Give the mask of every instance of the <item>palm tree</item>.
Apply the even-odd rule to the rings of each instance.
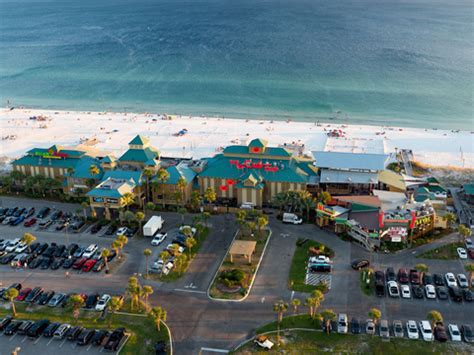
[[[469,283],[469,287],[472,287],[472,281],[474,270],[474,263],[467,263],[469,264],[465,264],[464,269],[465,267],[465,271],[469,273],[468,281]]]
[[[425,273],[429,271],[429,269],[427,265],[422,263],[418,263],[420,264],[415,265],[415,269],[421,273]]]
[[[250,231],[251,236],[254,236],[255,228],[256,230],[257,224],[255,222],[251,221],[247,221],[246,224],[245,224],[248,229],[249,233]]]
[[[150,313],[159,333],[160,329],[161,322],[165,322],[167,318],[167,312],[161,306],[152,308]]]
[[[153,170],[149,169],[150,168],[145,168],[143,171],[143,175],[145,176],[146,180],[146,191],[145,195],[146,197],[146,201],[148,201],[150,200],[149,195],[149,184],[150,180],[154,173]]]
[[[449,228],[451,228],[452,224],[456,222],[457,219],[455,214],[453,213],[447,213],[441,218],[445,221],[446,221],[448,229]]]
[[[298,307],[301,305],[301,301],[299,299],[295,298],[291,300],[291,304],[293,307],[294,314],[297,314],[298,312]]]
[[[135,214],[131,211],[127,210],[126,212],[125,210],[124,217],[125,221],[130,224],[130,223],[136,219]]]
[[[198,209],[199,205],[201,204],[202,198],[201,194],[197,191],[193,191],[191,194],[191,205],[194,211]]]
[[[317,307],[318,309],[320,305],[320,301],[318,301],[318,299],[314,297],[307,297],[305,301],[305,305],[309,307],[309,314],[311,318],[314,318],[316,313]]]
[[[332,197],[329,192],[323,191],[317,195],[317,201],[323,203],[323,204],[327,204],[332,198]]]
[[[19,295],[19,291],[15,288],[11,287],[5,293],[5,297],[10,301],[12,309],[13,315],[14,318],[17,315],[14,300]]]
[[[144,285],[142,291],[143,297],[145,304],[147,307],[149,306],[148,301],[150,295],[153,294],[154,291],[152,287],[148,285]]]
[[[283,211],[283,210],[286,206],[287,202],[287,195],[285,192],[282,192],[275,194],[272,199],[272,203],[278,207],[279,209],[279,215],[281,215]]]
[[[434,328],[434,325],[438,322],[442,322],[443,320],[443,318],[440,312],[438,311],[433,310],[429,312],[428,311],[427,318],[431,323],[433,328]]]
[[[176,257],[174,261],[174,266],[175,270],[179,273],[183,273],[185,270],[187,264],[188,258],[186,254],[181,254],[177,256]]]
[[[10,174],[9,176],[14,186],[17,187],[18,184],[16,183],[20,182],[20,183],[24,180],[26,176],[22,172],[17,170],[13,170]]]
[[[155,209],[155,206],[153,202],[147,202],[145,205],[145,210],[151,211]]]
[[[80,308],[84,305],[84,300],[82,296],[78,294],[74,294],[69,298],[68,303],[72,308],[73,310],[73,316],[77,322],[79,315]]]
[[[121,198],[121,201],[123,206],[126,207],[127,211],[129,210],[129,206],[133,204],[135,202],[135,198],[134,194],[127,192],[129,193],[125,193]]]
[[[148,260],[149,262],[149,256],[153,255],[152,254],[152,250],[151,250],[147,248],[146,250],[145,248],[143,252],[146,259],[146,275],[148,279],[149,269],[149,265]]]
[[[170,176],[167,170],[163,168],[159,168],[158,172],[156,177],[158,181],[162,186],[162,199],[163,209],[165,206],[165,183],[169,180]]]
[[[306,213],[306,221],[309,222],[310,216],[310,212],[315,206],[314,198],[313,198],[312,194],[305,190],[301,190],[303,191],[299,191],[299,195],[301,202],[302,207],[305,209]]]
[[[180,196],[180,201],[182,202],[182,206],[184,206],[186,202],[185,199],[185,191],[187,187],[188,184],[185,178],[184,177],[180,177],[177,182],[177,186],[179,190]]]
[[[262,235],[262,231],[268,224],[268,217],[263,215],[257,218],[257,226],[260,238]]]
[[[111,246],[119,257],[120,257],[120,251],[123,247],[123,243],[122,243],[117,239],[112,242]]]
[[[122,257],[122,250],[128,242],[128,238],[124,235],[120,235],[115,239],[121,243],[119,259],[120,258]]]
[[[208,203],[208,207],[217,200],[217,195],[213,188],[209,187],[205,190],[204,194],[204,198],[207,203]]]
[[[238,224],[242,227],[246,220],[247,214],[248,213],[244,210],[239,210],[236,214],[236,219]]]
[[[26,245],[30,245],[32,243],[36,240],[36,237],[33,235],[29,233],[24,233],[23,237],[21,238],[21,242]]]
[[[464,242],[466,238],[471,236],[472,234],[472,230],[464,225],[462,224],[460,224],[457,231],[460,237],[460,242]]]
[[[203,212],[202,214],[202,218],[206,227],[208,226],[208,221],[210,217],[210,213],[208,212]]]
[[[192,249],[196,244],[197,243],[196,239],[192,237],[188,237],[187,239],[186,237],[185,244],[188,251],[188,255],[191,256]]]
[[[336,319],[336,315],[334,311],[330,309],[326,309],[320,313],[321,318],[325,325],[326,332],[329,336],[330,332],[330,323]]]
[[[178,212],[181,216],[181,220],[182,224],[184,224],[185,214],[186,216],[187,210],[187,209],[183,207],[182,207],[178,209]]]
[[[108,321],[108,327],[111,328],[111,325],[113,314],[118,311],[123,307],[123,297],[117,296],[113,296],[110,301],[108,305],[109,311],[110,311],[110,315]]]
[[[130,297],[130,308],[132,312],[134,308],[134,304],[136,304],[138,308],[139,306],[139,298],[141,294],[141,287],[138,282],[138,278],[131,276],[128,281],[128,285],[126,290]]]
[[[110,250],[107,248],[103,248],[101,252],[101,256],[104,261],[105,268],[105,272],[108,273],[109,269],[108,262],[108,258],[110,255]]]
[[[368,313],[368,315],[372,320],[373,318],[374,323],[377,324],[378,320],[381,318],[382,314],[380,310],[376,308],[372,308]]]
[[[282,320],[283,316],[283,313],[287,311],[289,305],[281,300],[280,300],[273,305],[273,311],[277,313],[277,342],[279,345],[280,341],[280,324]]]
[[[143,222],[145,218],[145,214],[142,212],[139,211],[135,213],[135,219],[138,221],[140,234],[142,234],[143,233],[142,228],[142,222]]]
[[[94,177],[92,178],[96,178],[100,173],[100,170],[96,165],[92,164],[89,169],[89,173]]]

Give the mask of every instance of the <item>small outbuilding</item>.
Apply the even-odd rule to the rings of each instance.
[[[233,257],[236,256],[243,256],[248,259],[248,262],[251,263],[252,257],[253,252],[254,254],[256,243],[256,241],[239,240],[235,240],[232,245],[229,251],[230,261],[231,262],[233,262]]]

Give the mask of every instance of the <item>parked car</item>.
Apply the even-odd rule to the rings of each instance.
[[[420,284],[420,274],[417,270],[413,269],[411,269],[410,272],[410,280],[411,284],[418,285]]]
[[[84,328],[80,326],[76,326],[71,328],[70,328],[66,335],[68,341],[75,341]]]
[[[37,218],[43,219],[44,218],[50,213],[50,209],[49,207],[45,207],[41,209],[37,215]]]
[[[460,259],[467,259],[467,254],[466,249],[462,248],[460,248],[460,247],[456,249],[458,255]]]
[[[312,272],[331,272],[331,265],[327,264],[311,264],[309,267],[309,271]]]
[[[117,351],[118,347],[120,344],[125,335],[125,329],[123,328],[119,328],[115,330],[114,330],[108,339],[106,344],[104,347],[105,350],[112,351]]]
[[[402,321],[398,320],[394,320],[396,321],[393,321],[393,328],[394,336],[399,338],[403,338],[404,336],[403,325]]]
[[[49,300],[48,305],[50,307],[56,307],[61,304],[61,303],[65,296],[65,294],[61,293],[57,293]]]
[[[422,339],[425,341],[433,341],[433,332],[429,321],[425,320],[421,321],[420,320],[419,327],[422,337]]]
[[[72,266],[73,269],[81,269],[85,263],[88,259],[84,257],[81,257],[74,262]]]
[[[352,334],[360,334],[361,330],[360,328],[360,324],[357,318],[352,318],[350,324],[350,326]]]
[[[464,341],[468,343],[473,343],[474,341],[474,334],[472,329],[470,325],[466,324],[462,324],[464,325],[461,325],[461,331]]]
[[[384,319],[383,318],[380,322],[379,331],[380,337],[385,340],[389,340],[390,336],[388,321]]]
[[[77,345],[82,346],[88,345],[90,342],[95,333],[95,330],[93,329],[86,329],[81,332],[77,339]]]
[[[423,273],[423,278],[422,276],[423,284],[424,285],[434,285],[434,280],[433,276],[429,273]]]
[[[106,229],[105,234],[106,235],[113,235],[117,228],[113,225],[111,225]]]
[[[398,272],[398,282],[402,284],[406,284],[409,283],[409,273],[407,269],[405,268],[400,268]]]
[[[83,306],[87,309],[91,309],[95,307],[99,299],[99,295],[97,294],[90,294],[92,295],[88,295],[85,301],[85,306]]]
[[[111,299],[111,296],[107,294],[105,294],[101,296],[96,305],[95,308],[96,311],[104,311],[104,310],[108,303]]]
[[[467,250],[472,249],[474,249],[474,243],[471,238],[466,238],[465,241],[465,246]]]
[[[425,294],[427,299],[436,299],[436,292],[435,287],[431,284],[429,284],[425,286]]]
[[[461,290],[457,287],[453,286],[455,287],[450,287],[448,288],[451,299],[456,302],[462,302],[462,298],[463,299]]]
[[[90,259],[83,264],[82,269],[83,272],[89,272],[94,267],[98,260]]]
[[[33,326],[34,322],[32,321],[24,321],[20,326],[17,331],[17,334],[20,335],[26,335],[30,327]]]
[[[416,298],[420,299],[424,298],[424,293],[422,287],[418,285],[413,285],[412,288],[412,293],[414,298]]]
[[[6,316],[0,320],[0,331],[2,331],[9,325],[12,320],[12,317],[10,316]]]
[[[448,331],[450,335],[452,341],[462,341],[461,334],[461,333],[458,326],[455,324],[449,324],[448,327]]]
[[[373,320],[371,319],[367,319],[366,324],[366,333],[369,335],[374,335],[375,333],[375,324]]]
[[[36,301],[38,298],[43,292],[43,288],[39,287],[36,287],[32,289],[32,290],[27,296],[25,299],[25,302],[31,303]]]
[[[103,261],[102,259],[97,261],[92,269],[93,272],[98,272],[102,270],[105,265],[104,259]]]
[[[408,338],[411,339],[419,339],[419,334],[417,325],[415,321],[413,320],[409,320],[406,325]]]
[[[39,320],[34,323],[29,329],[27,332],[27,336],[30,338],[38,338],[49,325],[50,321],[46,319],[42,320]]]
[[[166,238],[167,237],[167,233],[157,233],[153,238],[151,242],[151,245],[156,246],[160,245]]]
[[[56,330],[54,333],[53,337],[57,339],[63,339],[71,328],[71,325],[66,323],[65,324],[61,324]]]
[[[45,220],[41,222],[40,222],[39,227],[40,229],[44,229],[43,230],[48,228],[53,222],[51,219],[47,219],[49,220]]]
[[[98,245],[96,244],[90,244],[86,249],[83,254],[82,257],[87,258],[91,258],[93,255],[98,249]]]
[[[453,273],[446,273],[445,276],[445,280],[448,287],[457,287],[457,282],[455,277]]]
[[[398,286],[397,282],[393,281],[389,281],[387,284],[387,286],[388,292],[390,297],[400,297],[399,287]]]
[[[110,333],[106,330],[97,330],[92,339],[91,340],[91,344],[95,346],[100,346],[104,342],[105,338],[109,336]]]
[[[411,293],[409,285],[403,284],[400,286],[401,292],[401,297],[404,298],[408,299],[411,298]]]
[[[347,314],[343,313],[342,313],[338,315],[337,322],[337,332],[343,334],[349,333],[348,332],[348,319]]]
[[[19,320],[12,320],[5,329],[4,332],[5,335],[11,335],[15,334],[23,322]]]
[[[449,296],[448,291],[448,289],[444,286],[438,286],[437,288],[436,286],[436,291],[438,299],[443,300],[447,300]]]
[[[55,291],[50,291],[46,292],[43,292],[39,298],[37,299],[36,303],[40,305],[46,305],[51,299],[55,294]]]
[[[436,286],[444,286],[445,284],[443,277],[441,274],[435,274],[437,273],[433,274],[433,279]]]
[[[464,301],[468,302],[472,302],[474,297],[474,292],[468,289],[462,289],[462,293]]]
[[[53,336],[55,332],[61,325],[61,323],[55,322],[54,323],[50,323],[43,332],[43,336],[46,337],[53,337]]]
[[[16,298],[16,301],[24,301],[28,295],[32,290],[31,288],[25,288],[21,290]]]
[[[98,223],[96,223],[96,224],[92,226],[91,231],[90,229],[91,234],[95,234],[99,232],[102,228],[102,224]]]
[[[436,322],[434,329],[434,337],[437,341],[441,342],[445,342],[448,340],[448,336],[443,322]]]
[[[385,294],[385,276],[383,272],[381,271],[376,271],[374,275],[375,279],[375,283],[376,295],[379,296],[384,296]]]
[[[66,269],[70,269],[78,259],[76,258],[74,258],[70,257],[72,258],[65,259],[62,265],[63,268]]]
[[[460,288],[468,288],[469,286],[468,280],[466,276],[463,274],[457,274],[456,276],[458,284]]]
[[[117,236],[126,235],[126,234],[128,230],[128,228],[126,227],[121,227],[117,230],[116,235]]]
[[[30,227],[34,225],[37,221],[37,219],[35,218],[31,218],[29,219],[24,222],[24,226],[26,227]]]
[[[330,264],[332,263],[329,257],[328,256],[320,255],[318,256],[314,256],[309,258],[309,263],[321,263]]]
[[[56,270],[60,268],[63,264],[65,260],[66,259],[60,258],[56,258],[58,259],[54,259],[54,260],[51,264],[50,268],[53,270]]]

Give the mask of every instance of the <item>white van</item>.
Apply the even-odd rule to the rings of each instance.
[[[338,315],[337,328],[337,332],[343,334],[349,333],[348,332],[348,319],[347,314],[340,314]]]
[[[433,335],[432,329],[429,321],[424,320],[419,323],[419,327],[424,341],[433,341],[434,338]]]

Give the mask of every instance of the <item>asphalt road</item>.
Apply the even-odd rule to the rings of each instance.
[[[300,237],[316,240],[335,250],[334,267],[332,278],[332,288],[321,305],[321,309],[328,308],[365,320],[370,307],[379,307],[382,311],[383,317],[391,320],[425,319],[428,311],[435,309],[441,311],[447,322],[472,323],[472,304],[456,304],[446,301],[408,300],[371,297],[364,295],[360,290],[358,273],[350,269],[350,260],[357,257],[370,257],[374,268],[384,270],[389,266],[396,268],[403,266],[410,267],[420,262],[428,264],[431,272],[463,272],[463,263],[458,261],[424,260],[415,258],[411,251],[398,253],[393,255],[377,254],[370,255],[357,245],[345,242],[313,225],[285,225],[271,217],[269,226],[272,230],[272,236],[249,297],[244,302],[232,302],[212,301],[207,296],[206,291],[232,239],[237,227],[232,215],[213,216],[209,222],[211,230],[198,255],[193,261],[184,277],[173,283],[142,281],[153,286],[155,291],[150,300],[153,304],[159,304],[168,310],[168,323],[172,332],[176,354],[197,354],[202,348],[231,349],[246,338],[253,335],[256,328],[276,319],[271,305],[280,298],[288,302],[293,296],[303,301],[307,295],[291,292],[288,288],[288,275],[296,241]],[[8,267],[0,266],[1,281],[5,284],[18,281],[66,292],[92,292],[123,293],[128,277],[133,274],[143,274],[145,270],[144,248],[152,248],[148,239],[133,238],[125,248],[126,261],[110,275],[90,273],[74,274],[66,280],[63,273],[45,272],[33,270],[12,270]],[[86,243],[94,242],[103,245],[110,244],[111,240],[84,232],[70,236],[71,241]],[[0,237],[20,237],[24,231],[23,227],[0,226]],[[166,221],[165,231],[181,225],[181,217],[171,213],[162,213]],[[39,239],[47,239],[51,241],[63,241],[65,237],[62,232],[35,232]],[[17,199],[2,199],[2,205],[20,204]],[[60,205],[63,209],[78,210],[76,205]],[[34,201],[39,207],[44,201]],[[186,223],[190,222],[191,216],[187,216]],[[29,200],[19,200],[28,205]],[[301,307],[301,312],[305,312],[305,307]]]

